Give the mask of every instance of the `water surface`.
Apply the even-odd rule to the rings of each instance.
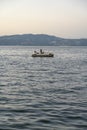
[[[24,130],[87,130],[87,47],[33,47],[18,47],[20,46],[12,47],[0,47],[0,130],[19,130],[23,129]],[[31,56],[34,50],[38,50],[42,48],[47,51],[50,51],[54,53],[54,58],[32,58]]]

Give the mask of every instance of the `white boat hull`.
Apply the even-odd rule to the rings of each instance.
[[[54,57],[54,54],[50,53],[48,54],[32,54],[32,57]]]

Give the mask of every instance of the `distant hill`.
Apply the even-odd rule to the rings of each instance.
[[[4,46],[9,45],[14,46],[14,45],[29,46],[87,46],[87,39],[66,39],[54,36],[43,34],[24,34],[20,35],[16,35],[4,36],[0,36],[0,45],[3,45],[1,46],[6,45]]]

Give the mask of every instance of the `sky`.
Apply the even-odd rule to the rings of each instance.
[[[87,0],[0,0],[0,36],[3,35],[25,34],[31,34],[29,33],[36,34],[46,34],[53,35],[64,38],[87,38]]]

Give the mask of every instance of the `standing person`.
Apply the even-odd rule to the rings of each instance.
[[[41,48],[40,51],[41,55],[43,53]]]

